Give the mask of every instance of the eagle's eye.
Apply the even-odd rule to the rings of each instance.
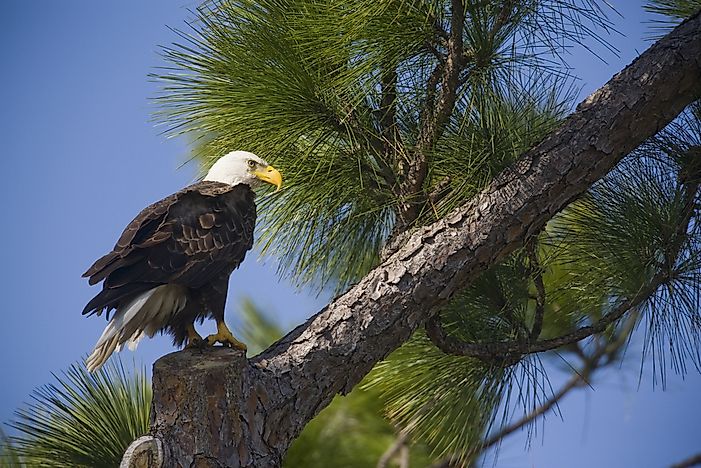
[[[256,161],[252,160],[248,160],[247,163],[248,167],[251,168],[255,168],[257,164]]]

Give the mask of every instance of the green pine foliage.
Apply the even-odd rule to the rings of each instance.
[[[701,0],[648,0],[644,7],[649,12],[659,15],[652,22],[652,27],[653,33],[651,37],[653,39],[659,38],[668,32],[679,23],[686,18],[698,12],[701,8]]]
[[[451,181],[451,189],[446,196],[424,213],[422,221],[426,223],[434,221],[464,203],[487,185],[489,181],[518,157],[553,130],[565,115],[573,98],[574,92],[568,81],[559,78],[536,80],[531,78],[525,83],[501,83],[499,88],[478,87],[479,93],[465,96],[456,104],[457,108],[433,154],[430,169],[430,179],[434,184],[447,178]]]
[[[441,352],[421,333],[417,333],[412,339],[375,368],[367,380],[365,388],[379,392],[389,419],[409,432],[413,440],[421,441],[431,448],[433,456],[437,459],[450,455],[456,456],[463,461],[469,461],[476,456],[485,430],[491,425],[494,413],[499,406],[502,398],[508,393],[508,375],[512,369],[491,368],[471,358],[450,356]]]
[[[280,260],[281,272],[300,285],[344,287],[356,281],[377,264],[380,249],[395,225],[399,200],[395,192],[397,163],[418,139],[422,108],[428,98],[426,83],[438,61],[436,54],[444,48],[443,31],[450,23],[448,2],[420,0],[268,0],[260,1],[209,1],[198,9],[189,30],[179,32],[182,41],[163,50],[167,65],[157,78],[163,83],[158,117],[170,135],[188,135],[194,142],[194,156],[205,166],[233,148],[246,148],[267,158],[284,173],[286,190],[262,200],[259,245]],[[554,65],[567,45],[591,37],[589,27],[610,27],[595,1],[550,0],[512,4],[511,17],[492,32],[502,13],[496,2],[466,2],[465,45],[470,61],[462,75],[456,104],[442,138],[431,152],[427,189],[449,176],[451,190],[436,208],[423,210],[421,222],[429,222],[470,197],[496,173],[528,147],[548,133],[567,109],[571,90],[566,74]],[[394,144],[381,133],[381,83],[388,70],[396,72],[396,129],[402,144]]]
[[[18,433],[10,439],[15,452],[26,466],[111,468],[118,466],[124,452],[131,442],[148,432],[151,395],[151,387],[144,370],[135,369],[129,376],[121,361],[112,360],[96,373],[88,373],[82,364],[76,364],[60,375],[55,376],[56,382],[43,386],[32,393],[32,401],[16,411],[15,419],[9,425]]]
[[[10,439],[0,427],[0,468],[18,468],[22,466],[22,460],[14,447]]]
[[[380,458],[393,444],[398,437],[397,430],[383,416],[384,408],[377,392],[359,386],[346,396],[337,396],[330,405],[319,413],[305,428],[290,448],[284,462],[285,467],[294,468],[323,466],[333,468],[364,468],[376,466]],[[431,466],[432,458],[426,445],[408,442],[410,466]],[[387,466],[397,466],[391,463]]]

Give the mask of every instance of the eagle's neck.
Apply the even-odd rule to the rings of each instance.
[[[243,184],[250,186],[250,182],[247,178],[243,177],[223,171],[210,170],[207,174],[203,179],[203,181],[207,181],[223,183],[232,186]]]
[[[211,177],[207,176],[202,179],[203,182],[216,182],[221,183],[232,186],[232,187],[235,186],[243,184],[248,186],[249,184],[241,179],[226,179],[226,180],[215,178],[217,177]]]

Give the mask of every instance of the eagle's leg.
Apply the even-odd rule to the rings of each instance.
[[[211,311],[211,317],[215,319],[217,326],[217,333],[208,336],[206,340],[210,346],[218,342],[226,346],[246,351],[247,349],[246,345],[235,338],[224,322],[224,312],[226,299],[228,288],[230,271],[228,271],[216,280],[210,283],[201,290],[204,306]]]
[[[194,327],[194,323],[190,323],[192,324],[187,325],[186,329],[187,335],[187,342],[185,346],[187,348],[193,348],[200,347],[204,344],[204,340],[199,334]]]
[[[207,342],[209,345],[213,345],[218,342],[226,346],[236,348],[245,351],[247,350],[247,346],[243,343],[236,339],[228,328],[223,320],[217,320],[217,333],[207,337]]]

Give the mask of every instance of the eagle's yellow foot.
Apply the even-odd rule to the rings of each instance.
[[[202,347],[205,343],[203,339],[195,329],[193,324],[189,324],[186,329],[187,335],[187,342],[184,348],[198,348]]]
[[[207,337],[207,342],[209,345],[213,345],[218,342],[226,346],[239,349],[245,351],[247,350],[247,346],[243,343],[239,341],[233,336],[231,332],[223,321],[217,323],[217,333]]]

